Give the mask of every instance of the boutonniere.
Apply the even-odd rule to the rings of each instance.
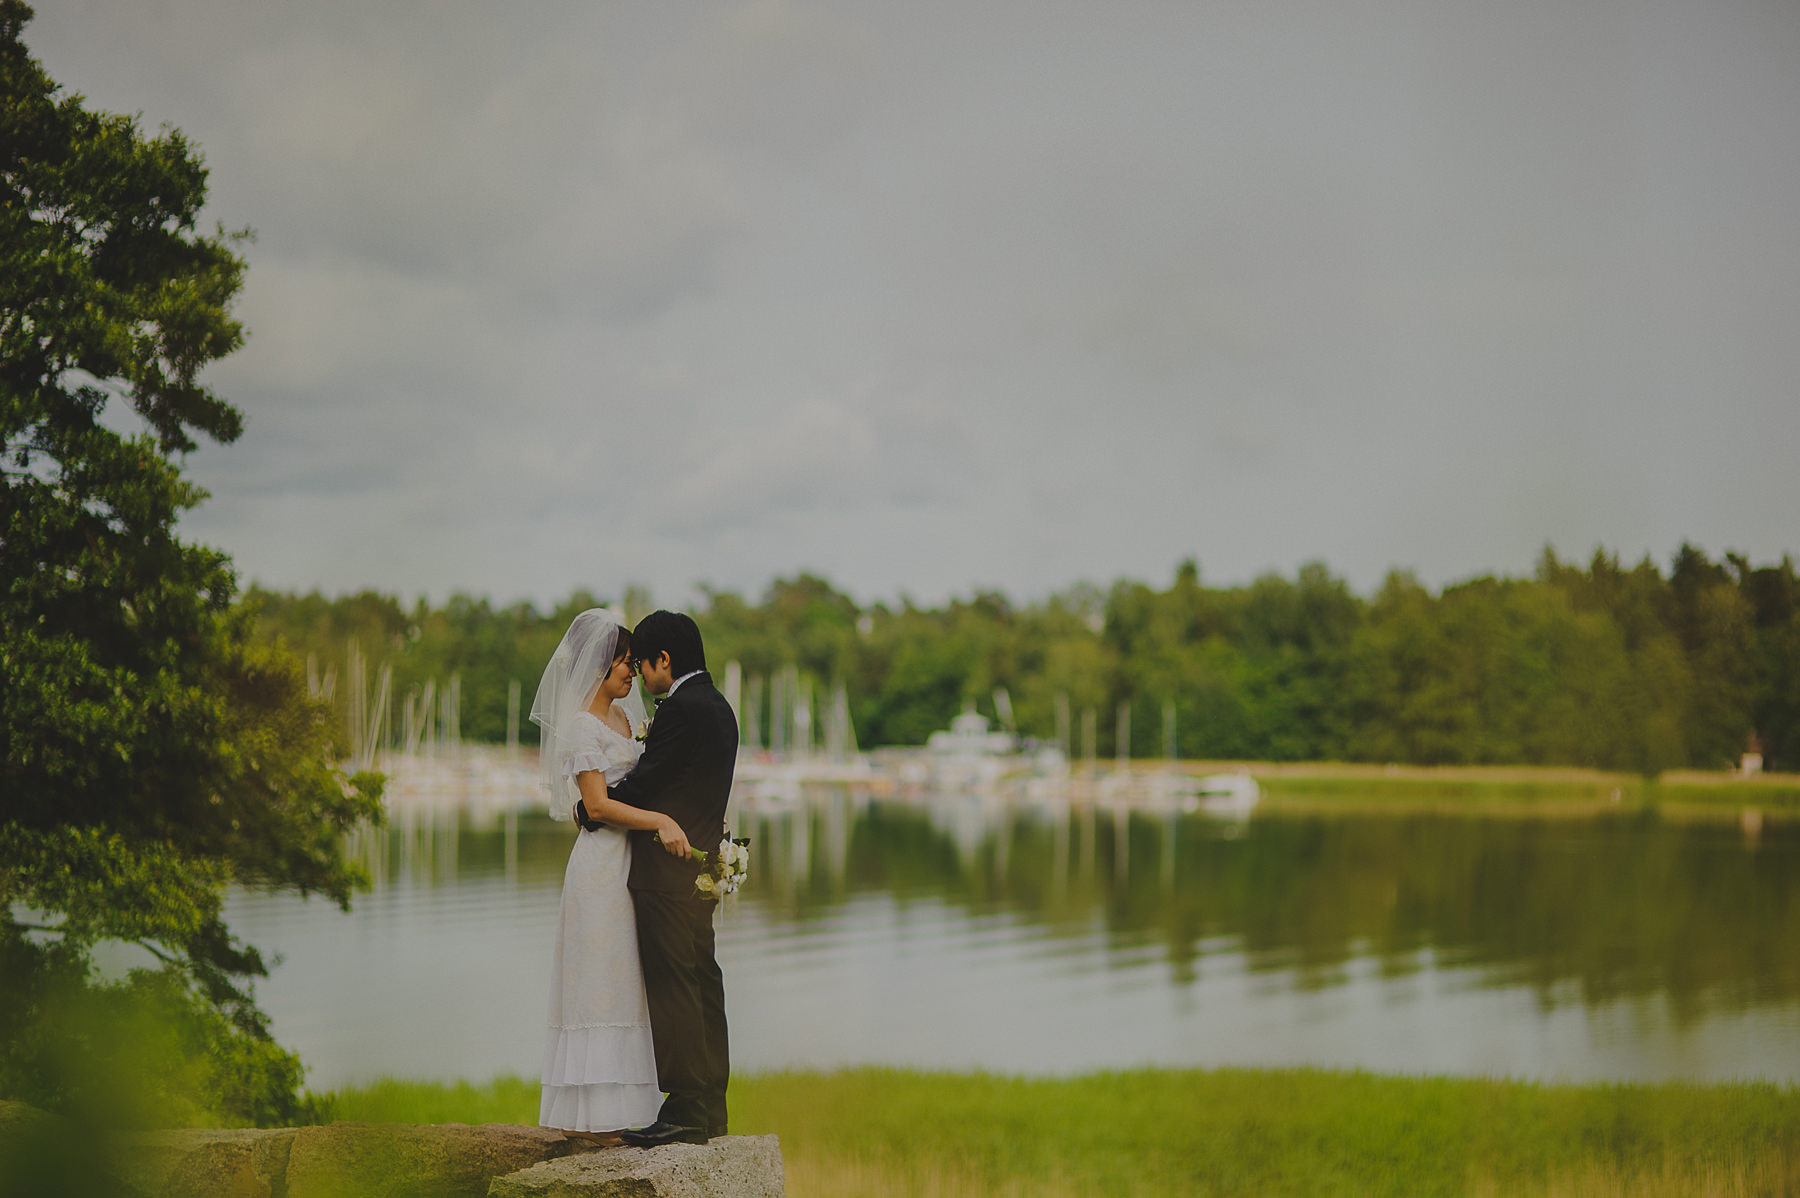
[[[646,741],[657,712],[667,696],[665,695],[651,695],[649,711],[645,721],[638,728],[635,739],[641,742]]]

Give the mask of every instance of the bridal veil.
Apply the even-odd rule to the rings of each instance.
[[[603,678],[617,656],[623,618],[611,608],[588,608],[575,616],[546,667],[528,716],[540,728],[539,784],[547,793],[549,814],[554,818],[567,819],[579,794],[573,776],[566,776],[565,763],[575,744],[572,720],[591,705]],[[628,694],[613,704],[626,714],[634,735],[645,725],[645,715],[637,684]]]

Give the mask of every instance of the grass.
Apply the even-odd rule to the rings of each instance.
[[[1014,1198],[1148,1194],[1593,1195],[1736,1195],[1800,1193],[1800,1089],[1766,1084],[1546,1085],[1496,1080],[1406,1077],[1312,1070],[1154,1070],[1047,1079],[858,1068],[834,1073],[783,1073],[734,1078],[731,1096],[734,1132],[780,1134],[792,1198],[1005,1195]],[[389,1121],[534,1122],[537,1084],[513,1077],[478,1086],[382,1082],[329,1095],[334,1117]]]

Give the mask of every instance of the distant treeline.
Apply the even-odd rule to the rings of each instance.
[[[1648,559],[1628,568],[1603,551],[1582,567],[1546,550],[1532,579],[1481,577],[1433,591],[1399,571],[1366,599],[1319,563],[1236,587],[1205,587],[1193,562],[1184,563],[1167,589],[1121,580],[1105,591],[1086,585],[1027,606],[987,592],[940,607],[861,605],[811,574],[774,582],[759,600],[711,590],[697,611],[715,674],[736,659],[749,679],[765,679],[791,663],[821,688],[844,683],[862,746],[920,744],[970,700],[991,715],[995,688],[1007,687],[1020,732],[1049,739],[1057,735],[1059,696],[1064,696],[1077,740],[1091,710],[1100,755],[1114,755],[1118,704],[1131,703],[1130,753],[1149,758],[1164,753],[1164,706],[1174,705],[1180,755],[1186,758],[1580,765],[1639,771],[1730,766],[1757,737],[1769,768],[1800,769],[1800,579],[1790,558],[1761,568],[1730,552],[1720,562],[1685,544],[1665,572]],[[504,740],[510,680],[520,681],[523,707],[572,614],[599,601],[583,591],[550,611],[458,595],[439,608],[368,592],[335,599],[252,589],[263,630],[327,667],[344,663],[351,638],[374,667],[392,664],[396,705],[410,688],[460,675],[463,738]],[[647,603],[634,593],[623,598],[634,617]],[[534,731],[522,717],[521,742],[535,743]]]

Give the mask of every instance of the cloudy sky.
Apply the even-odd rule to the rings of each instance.
[[[245,437],[189,461],[213,497],[186,525],[268,586],[547,599],[639,581],[670,602],[702,583],[756,593],[773,577],[812,569],[862,598],[935,600],[987,586],[1032,599],[1084,579],[1165,581],[1189,555],[1220,585],[1320,558],[1365,592],[1397,565],[1436,585],[1482,572],[1527,573],[1544,543],[1580,558],[1600,546],[1665,562],[1682,539],[1768,561],[1800,546],[1800,7],[1788,0],[1203,0],[1093,4],[724,2],[41,0],[25,39],[55,78],[99,106],[182,128],[206,152],[216,218],[258,230],[240,310],[252,340],[209,377],[248,417]]]

